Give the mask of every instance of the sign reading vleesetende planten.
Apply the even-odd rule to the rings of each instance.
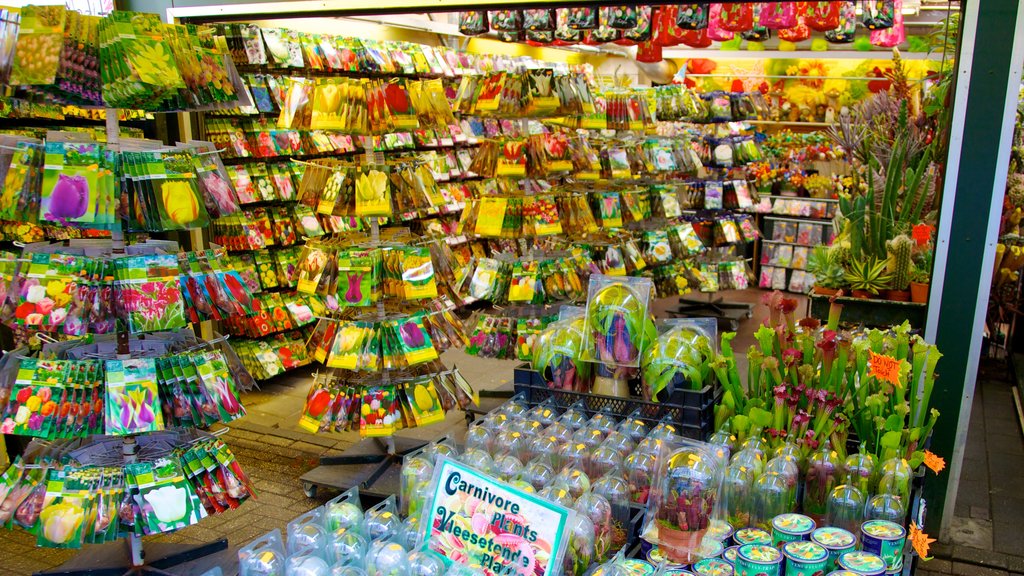
[[[479,569],[492,576],[548,576],[557,573],[568,544],[569,531],[575,512],[571,510],[518,489],[449,458],[442,458],[436,469],[421,523],[423,527],[420,544],[445,558],[446,562],[456,562]]]

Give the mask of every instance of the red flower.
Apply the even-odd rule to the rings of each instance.
[[[32,303],[26,302],[20,305],[16,308],[15,313],[16,318],[23,319],[27,318],[31,314],[36,313],[36,305]]]

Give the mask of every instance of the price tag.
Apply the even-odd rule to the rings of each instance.
[[[926,224],[919,224],[912,227],[912,236],[918,246],[924,246],[931,241],[934,228],[933,226]]]
[[[880,355],[870,351],[869,365],[870,375],[879,380],[886,381],[896,386],[900,386],[900,362],[894,358],[884,355]]]
[[[936,474],[939,474],[946,466],[945,460],[940,456],[926,450],[924,453],[924,464]]]
[[[917,554],[924,560],[930,559],[929,554],[930,544],[937,540],[931,538],[919,528],[915,522],[912,521],[908,534],[912,547]]]

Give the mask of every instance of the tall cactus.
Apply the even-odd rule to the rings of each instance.
[[[892,276],[892,289],[903,291],[908,289],[910,281],[910,275],[912,268],[912,250],[915,242],[905,234],[901,234],[886,243],[887,249],[890,259],[889,265]]]

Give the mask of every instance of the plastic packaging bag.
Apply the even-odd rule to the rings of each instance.
[[[894,0],[894,7],[893,22],[892,26],[886,29],[880,29],[872,30],[870,34],[870,40],[873,45],[884,47],[895,47],[906,41],[907,37],[904,25],[904,20],[902,12],[902,0]]]
[[[824,32],[832,30],[839,26],[840,10],[843,3],[834,1],[802,2],[803,9],[801,13],[807,26],[814,30]]]
[[[836,28],[825,32],[825,37],[828,42],[833,43],[853,43],[856,31],[856,3],[852,1],[841,2],[839,13],[839,22]]]
[[[712,4],[712,12],[718,5],[718,24],[724,30],[735,32],[744,32],[753,28],[754,21],[753,16],[754,9],[752,4],[748,3],[724,3],[720,4]]]
[[[460,33],[469,36],[484,34],[489,30],[487,11],[466,11],[459,14],[459,29]]]
[[[795,27],[797,23],[795,2],[783,2],[762,2],[761,6],[758,24],[772,30],[778,30]]]
[[[890,28],[895,25],[895,16],[898,11],[896,5],[896,0],[864,0],[862,3],[862,24],[869,30],[880,30]]]
[[[702,30],[707,28],[709,19],[709,5],[700,3],[679,4],[675,21],[676,25],[683,30]]]

